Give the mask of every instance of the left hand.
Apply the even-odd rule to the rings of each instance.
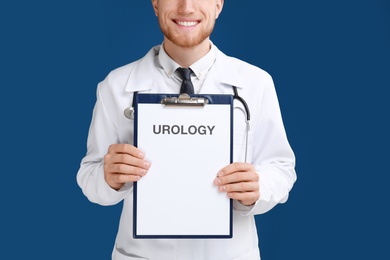
[[[237,200],[244,205],[249,206],[254,204],[258,200],[260,196],[259,185],[259,176],[255,170],[253,165],[246,163],[240,163],[236,162],[229,165],[220,170],[217,177],[214,182],[218,187],[219,191],[227,193],[228,197]]]

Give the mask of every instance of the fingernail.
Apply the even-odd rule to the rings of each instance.
[[[144,157],[144,153],[143,152],[139,152],[138,155],[139,158],[143,158]]]
[[[224,191],[226,189],[225,186],[220,186],[219,189],[220,191]]]
[[[221,182],[222,181],[218,178],[216,178],[214,182],[215,182],[216,185],[219,185]]]
[[[222,170],[221,172],[220,170],[218,173],[218,176],[222,176],[223,174]]]
[[[145,161],[144,164],[144,168],[148,168],[147,169],[150,167],[150,163],[147,161]]]

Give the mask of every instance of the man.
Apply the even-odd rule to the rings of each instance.
[[[88,151],[82,161],[77,177],[78,184],[90,201],[103,205],[113,205],[123,200],[123,208],[112,259],[156,259],[161,260],[186,259],[227,260],[231,259],[250,260],[260,259],[254,215],[267,212],[279,203],[284,203],[296,179],[294,155],[289,145],[283,125],[277,98],[272,79],[266,72],[254,66],[223,54],[210,40],[210,35],[213,30],[215,22],[222,10],[224,0],[152,0],[152,4],[164,37],[162,45],[154,47],[141,59],[113,71],[98,85],[96,102],[88,138]],[[131,104],[134,93],[179,93],[182,79],[176,69],[180,67],[189,68],[194,72],[191,77],[195,93],[218,94],[233,94],[233,85],[237,88],[239,95],[246,100],[251,114],[251,127],[246,144],[246,114],[240,104],[233,105],[242,109],[234,109],[234,162],[215,173],[214,187],[233,200],[233,239],[184,239],[180,240],[168,239],[133,239],[132,215],[133,201],[133,184],[147,174],[149,168],[153,167],[147,159],[147,151],[142,151],[133,146],[133,123],[123,115],[123,111]]]

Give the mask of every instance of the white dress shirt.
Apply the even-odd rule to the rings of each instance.
[[[133,183],[128,183],[118,191],[114,190],[104,181],[103,158],[112,143],[124,143],[133,144],[133,121],[124,116],[124,110],[131,106],[134,92],[153,93],[179,93],[180,82],[174,72],[177,66],[162,49],[162,45],[154,47],[141,59],[112,71],[97,87],[97,98],[89,131],[86,156],[82,160],[77,177],[77,181],[83,192],[91,202],[103,205],[113,205],[123,201],[123,208],[112,257],[116,260],[129,259],[176,260],[256,260],[260,259],[254,215],[267,212],[279,203],[284,203],[296,179],[295,166],[295,157],[287,139],[273,82],[271,76],[259,68],[235,58],[226,56],[211,43],[212,47],[209,53],[196,63],[190,66],[195,71],[194,82],[196,93],[215,94],[233,94],[232,85],[237,87],[239,95],[246,100],[251,114],[247,161],[253,164],[260,178],[260,198],[253,206],[247,207],[237,201],[233,201],[233,239],[133,239]],[[234,152],[233,157],[235,162],[243,162],[245,157],[246,117],[242,105],[234,101]]]

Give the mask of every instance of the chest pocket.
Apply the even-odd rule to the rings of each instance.
[[[233,144],[233,162],[245,162],[252,163],[253,143],[253,133],[249,130],[248,137],[248,143],[246,144],[247,133],[245,132],[236,132],[234,133]]]

